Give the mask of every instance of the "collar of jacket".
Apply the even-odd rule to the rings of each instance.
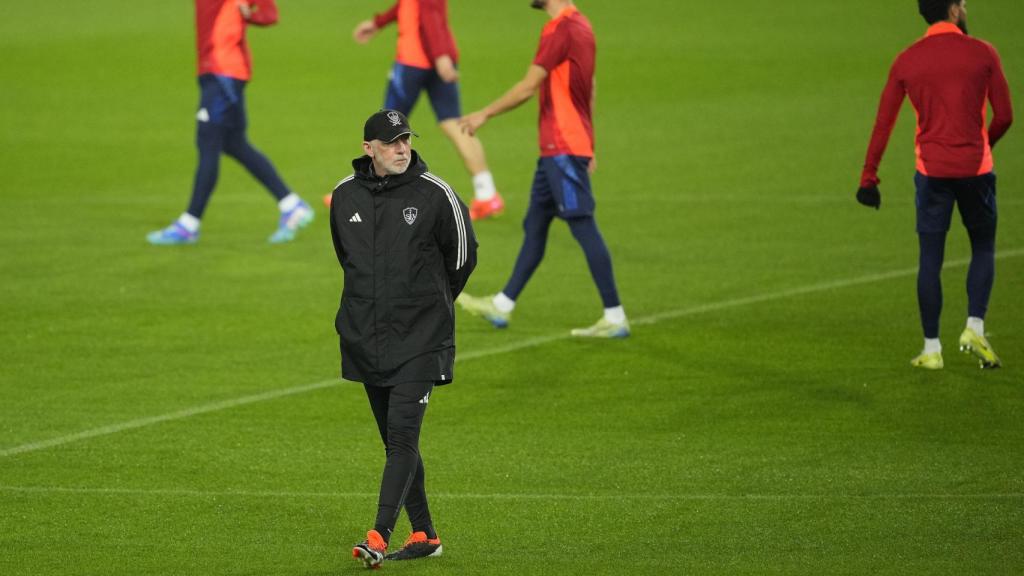
[[[382,177],[377,176],[373,169],[372,159],[367,155],[354,159],[352,163],[356,179],[362,182],[365,186],[379,190],[394,187],[417,178],[428,170],[427,165],[415,150],[412,150],[410,163],[408,169],[400,175],[390,175]]]

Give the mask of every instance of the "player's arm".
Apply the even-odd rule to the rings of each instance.
[[[331,206],[329,212],[329,222],[333,244],[339,263],[343,263],[344,254],[344,250],[341,243],[338,231],[335,213],[336,207],[341,206],[340,193],[340,187],[333,190]]]
[[[420,34],[426,55],[434,65],[436,72],[445,83],[452,83],[458,81],[458,73],[454,61],[454,54],[449,52],[447,15],[445,13],[445,6],[437,0],[420,0]]]
[[[444,195],[438,195],[439,213],[435,230],[435,238],[442,253],[453,301],[462,291],[476,265],[477,259],[477,242],[467,207],[455,193],[446,191]]]
[[[364,44],[373,38],[380,29],[397,20],[398,10],[398,3],[396,2],[390,9],[382,13],[376,14],[372,19],[359,22],[353,32],[353,38],[357,43]]]
[[[487,106],[480,110],[460,118],[459,125],[462,130],[472,135],[491,118],[517,107],[533,97],[539,89],[548,74],[547,69],[532,63],[525,76],[503,95]]]
[[[878,110],[861,177],[861,181],[856,197],[859,202],[869,207],[880,208],[881,199],[878,187],[880,180],[877,174],[879,166],[898,116],[905,94],[905,90],[901,81],[896,77],[894,65],[881,96]]]
[[[596,99],[597,87],[596,76],[592,80],[592,85],[591,100],[590,104],[591,108],[591,117],[596,117]],[[597,168],[596,151],[596,143],[592,143],[595,149],[594,151],[594,155],[590,160],[588,164],[588,173],[592,175],[596,172]]]
[[[250,24],[258,26],[268,26],[278,23],[279,15],[278,9],[274,0],[239,0],[237,5],[245,21]]]
[[[993,47],[991,51],[994,59],[993,71],[989,79],[988,96],[992,106],[993,115],[988,129],[989,143],[992,148],[1003,137],[1013,122],[1012,104],[1008,84],[1004,74],[998,54]]]

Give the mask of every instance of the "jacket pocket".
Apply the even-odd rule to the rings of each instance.
[[[373,299],[345,296],[342,300],[335,321],[335,328],[343,344],[351,344],[361,347],[366,345],[365,340],[372,336],[374,326]]]
[[[428,341],[427,336],[436,330],[436,324],[441,320],[436,303],[437,299],[434,295],[403,298],[395,298],[391,300],[391,305],[389,327],[392,333],[400,341],[414,341],[418,343]]]

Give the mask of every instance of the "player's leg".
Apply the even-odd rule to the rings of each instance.
[[[556,212],[551,204],[549,195],[545,192],[546,184],[543,180],[543,175],[538,171],[539,182],[535,177],[532,197],[522,225],[524,233],[523,241],[511,274],[501,293],[513,301],[517,299],[542,261],[545,253],[551,224],[555,216]]]
[[[919,267],[917,281],[917,289],[920,317],[925,340],[922,352],[910,362],[913,366],[930,369],[943,368],[942,349],[939,339],[939,324],[943,300],[941,281],[941,273],[944,257],[945,240],[949,227],[955,198],[948,180],[927,177],[919,173],[915,175],[916,193],[916,228],[919,239]]]
[[[474,198],[470,205],[470,216],[473,221],[500,216],[503,212],[505,207],[504,200],[497,188],[492,174],[487,165],[485,153],[482,143],[475,135],[469,135],[461,130],[456,119],[450,119],[439,122],[439,126],[453,144],[459,153],[467,171],[471,175],[474,191]]]
[[[472,177],[474,189],[474,199],[470,206],[470,215],[472,220],[476,220],[500,215],[504,209],[504,202],[495,185],[493,177],[487,165],[484,148],[478,137],[465,133],[458,125],[458,119],[461,115],[461,107],[459,87],[458,83],[446,83],[434,70],[426,82],[427,92],[439,126],[458,151],[466,169]]]
[[[956,190],[957,205],[971,242],[972,254],[967,277],[968,309],[967,323],[959,341],[961,350],[973,354],[979,358],[982,368],[992,368],[1000,366],[1000,361],[985,336],[984,321],[994,280],[995,266],[995,242],[997,223],[997,211],[994,173],[963,180]]]
[[[581,216],[567,221],[573,235],[581,247],[585,255],[591,275],[597,287],[605,309],[621,307],[613,271],[611,255],[598,228],[595,218],[591,216]]]
[[[247,127],[248,123],[244,95],[245,83],[239,80],[227,79],[236,97],[236,102],[229,113],[231,118],[230,129],[225,135],[224,152],[239,162],[254,178],[260,182],[275,199],[281,214],[278,227],[269,240],[274,243],[285,242],[294,239],[297,230],[309,224],[314,218],[314,212],[300,197],[289,189],[270,160],[250,143],[247,136]]]
[[[227,113],[232,103],[229,95],[225,93],[213,75],[203,75],[198,78],[200,89],[200,105],[197,113],[196,138],[198,161],[188,208],[178,219],[166,228],[152,232],[146,237],[150,243],[160,245],[189,244],[198,241],[200,222],[218,179],[220,158],[227,130]]]
[[[413,531],[400,549],[386,556],[387,560],[407,560],[441,556],[443,549],[439,536],[433,526],[424,485],[425,473],[422,458],[420,458],[414,478],[406,498],[405,507]]]
[[[353,547],[353,557],[359,559],[368,567],[377,567],[385,558],[390,533],[383,535],[375,528],[367,533],[367,538]],[[390,398],[392,387],[381,387],[364,384],[364,388],[381,438],[387,455],[388,438],[387,433],[387,422]]]
[[[619,299],[609,251],[594,218],[595,202],[592,192],[587,169],[590,158],[567,155],[542,158],[543,171],[560,217],[566,220],[574,237],[584,252],[592,278],[600,293],[604,309],[603,317],[591,327],[572,330],[573,336],[622,338],[629,335],[629,325]]]
[[[408,382],[395,385],[390,392],[387,414],[387,461],[383,473],[375,529],[388,541],[421,463],[419,451],[419,438],[422,422],[433,386],[433,382]]]
[[[919,267],[917,281],[918,302],[923,333],[926,340],[937,340],[939,336],[939,327],[943,296],[941,282],[941,273],[944,257],[944,249],[946,236],[946,232],[933,232],[929,233],[918,233],[919,241]]]
[[[538,161],[538,167],[534,176],[529,207],[523,222],[524,238],[511,275],[503,290],[496,295],[480,297],[474,297],[464,292],[457,300],[462,307],[473,314],[484,318],[498,328],[506,327],[518,297],[542,260],[545,252],[550,225],[558,211],[554,206],[547,178],[542,167],[542,161]]]
[[[409,117],[418,99],[420,92],[433,70],[408,66],[395,62],[390,71],[384,99],[384,108],[396,110]]]

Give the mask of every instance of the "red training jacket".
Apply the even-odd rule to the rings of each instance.
[[[963,34],[957,26],[948,21],[931,25],[926,35],[899,55],[892,66],[881,100],[861,179],[861,187],[877,185],[880,181],[876,173],[906,94],[917,112],[916,154],[918,171],[923,175],[946,178],[967,178],[993,171],[991,147],[1004,135],[1012,122],[1012,107],[1007,83],[998,54],[992,45]],[[986,99],[992,103],[993,117],[989,128],[985,129]]]

